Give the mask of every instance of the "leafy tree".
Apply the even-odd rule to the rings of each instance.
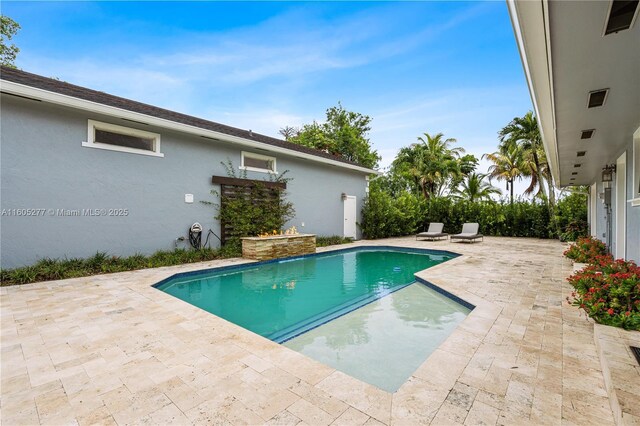
[[[340,103],[326,110],[326,122],[322,123],[315,122],[304,125],[300,130],[288,126],[281,129],[280,133],[288,141],[301,145],[321,150],[340,157],[368,168],[376,168],[381,157],[372,147],[367,135],[370,130],[371,117],[359,113],[348,111]]]
[[[466,175],[472,172],[477,164],[477,159],[472,155],[461,155],[465,150],[460,147],[450,147],[457,141],[451,138],[445,139],[441,132],[433,136],[425,132],[423,136],[418,138],[419,142],[403,148],[399,152],[391,166],[391,174],[404,179],[406,187],[415,193],[421,193],[426,200],[435,196],[440,196],[456,187]]]
[[[459,199],[474,202],[485,200],[490,200],[492,194],[502,194],[499,189],[484,181],[486,174],[470,173],[466,177],[461,183],[459,187],[453,192],[454,196]]]
[[[20,25],[10,18],[4,15],[0,15],[0,65],[16,68],[15,61],[20,49],[14,44],[8,44],[20,29]]]
[[[523,160],[522,150],[518,145],[512,144],[502,146],[500,150],[496,152],[484,155],[483,157],[488,159],[493,163],[489,168],[489,179],[505,180],[507,184],[506,188],[510,191],[510,203],[514,202],[514,190],[513,186],[515,179],[520,180],[523,176],[527,176],[528,172]]]

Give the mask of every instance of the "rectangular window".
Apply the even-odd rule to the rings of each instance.
[[[88,141],[81,144],[86,147],[104,149],[123,152],[155,156],[163,157],[164,156],[160,151],[160,135],[155,133],[92,120],[88,120]]]
[[[241,169],[245,170],[261,172],[272,173],[277,173],[276,168],[276,159],[273,157],[252,153],[246,152],[242,152],[241,165]]]

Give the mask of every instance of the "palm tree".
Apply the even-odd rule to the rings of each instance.
[[[421,193],[426,199],[441,194],[449,187],[455,187],[460,180],[474,169],[477,163],[477,159],[471,155],[461,156],[465,149],[458,147],[452,148],[451,145],[457,141],[452,138],[444,139],[442,132],[432,136],[425,132],[422,137],[418,137],[419,142],[403,148],[399,152],[391,167],[392,173],[404,176],[414,191]]]
[[[500,190],[489,183],[485,182],[486,174],[470,173],[461,183],[459,188],[454,191],[454,195],[458,198],[473,202],[481,201],[490,199],[492,194],[501,194]]]
[[[529,111],[522,117],[516,117],[506,126],[500,130],[499,135],[501,143],[501,148],[507,149],[507,145],[519,145],[522,150],[523,160],[527,163],[523,166],[528,170],[528,174],[531,178],[531,182],[525,193],[530,194],[534,192],[537,187],[537,195],[546,195],[549,202],[549,207],[551,211],[555,205],[555,194],[553,180],[546,157],[538,124],[537,119],[533,112]],[[545,192],[544,182],[547,187]]]
[[[506,189],[510,191],[510,202],[513,203],[514,193],[513,183],[516,179],[520,180],[524,176],[528,176],[528,172],[527,167],[523,159],[523,154],[522,149],[518,145],[512,144],[503,146],[499,151],[489,154],[482,155],[495,164],[490,166],[488,175],[490,180],[495,179],[507,181]]]

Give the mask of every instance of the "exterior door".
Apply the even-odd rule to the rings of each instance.
[[[350,196],[348,194],[344,200],[344,237],[356,239],[356,196]]]
[[[626,252],[626,152],[617,159],[616,165],[615,210],[615,259],[625,258]]]

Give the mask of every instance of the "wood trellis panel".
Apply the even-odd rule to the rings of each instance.
[[[271,201],[275,202],[280,200],[281,193],[286,187],[286,182],[275,182],[247,179],[234,178],[218,176],[212,176],[212,184],[219,184],[221,187],[221,209],[223,209],[225,200],[236,199],[240,198],[249,199],[254,203],[262,203]],[[232,233],[233,229],[232,224],[221,222],[221,240],[223,245]],[[262,192],[265,197],[261,198],[255,198],[251,199],[253,190],[259,185],[267,190]]]

